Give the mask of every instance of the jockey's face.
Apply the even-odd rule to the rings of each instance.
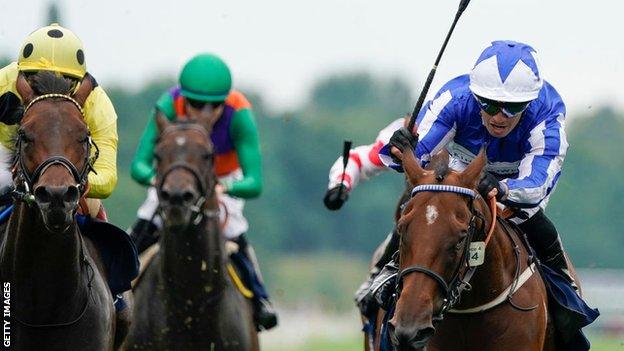
[[[495,115],[490,115],[481,109],[481,114],[483,123],[487,130],[493,137],[500,138],[507,136],[517,125],[523,112],[521,112],[512,117],[507,117],[502,111],[498,111]]]
[[[210,130],[216,121],[219,119],[223,112],[224,108],[224,103],[211,103],[199,102],[195,100],[186,99],[185,105],[185,109],[188,116],[191,120],[199,121],[200,123],[204,124],[207,129]]]

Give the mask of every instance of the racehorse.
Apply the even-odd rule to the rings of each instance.
[[[92,242],[80,233],[75,216],[80,200],[88,190],[87,175],[92,169],[91,149],[93,145],[82,112],[82,107],[93,88],[92,80],[84,78],[77,91],[71,96],[72,85],[67,79],[50,72],[39,72],[27,78],[20,73],[15,87],[26,105],[16,139],[14,159],[14,179],[16,199],[6,230],[1,236],[0,261],[0,277],[10,298],[10,317],[5,320],[10,322],[10,349],[15,350],[111,350],[123,340],[115,340],[115,312],[112,296],[107,285],[101,259]]]
[[[128,341],[128,350],[259,350],[251,303],[239,293],[227,272],[228,256],[225,250],[225,240],[221,233],[221,227],[216,189],[217,179],[214,169],[214,151],[210,136],[211,123],[207,121],[183,121],[172,124],[158,112],[156,119],[160,135],[156,145],[157,175],[156,185],[160,204],[160,213],[163,220],[163,232],[160,237],[160,248],[135,287],[135,317]]]
[[[483,150],[463,172],[449,171],[447,158],[434,158],[431,169],[422,169],[412,152],[402,153],[403,164],[409,181],[413,187],[411,200],[406,204],[398,224],[401,237],[399,267],[394,307],[386,326],[391,345],[397,350],[461,350],[554,350],[553,325],[548,313],[548,299],[546,289],[525,242],[512,225],[495,217],[496,204],[492,200],[490,207],[475,190],[486,162],[485,154]],[[376,349],[380,348],[384,325],[384,313],[378,315]]]

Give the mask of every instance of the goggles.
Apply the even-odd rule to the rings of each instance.
[[[207,104],[211,104],[213,108],[217,108],[220,104],[221,106],[222,102],[209,102],[198,100],[187,98],[186,99],[186,100],[192,108],[200,110],[203,109]]]
[[[514,117],[526,110],[530,102],[531,101],[523,102],[501,102],[484,98],[473,94],[478,103],[480,104],[480,108],[489,115],[493,116],[501,112],[507,117],[510,118]]]

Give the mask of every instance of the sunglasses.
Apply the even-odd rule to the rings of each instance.
[[[216,108],[222,104],[222,102],[209,102],[198,100],[187,98],[186,97],[186,101],[190,104],[189,105],[195,109],[199,109],[199,110],[203,109],[206,105],[207,104],[211,104],[213,109]]]
[[[510,118],[514,117],[526,110],[530,102],[531,101],[523,102],[502,102],[488,99],[475,95],[474,96],[475,98],[480,105],[481,109],[489,115],[493,116],[501,112],[507,117]]]

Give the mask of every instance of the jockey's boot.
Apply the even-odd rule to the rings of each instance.
[[[377,304],[387,311],[391,305],[392,301],[392,295],[395,293],[396,281],[399,270],[398,259],[398,250],[395,255],[384,267],[373,282],[370,289],[370,293]]]
[[[518,225],[526,234],[530,244],[541,263],[547,266],[565,278],[576,291],[580,290],[571,274],[559,235],[553,223],[549,220],[541,209],[528,220]]]
[[[149,221],[144,219],[138,218],[129,230],[129,234],[135,245],[137,249],[137,253],[140,254],[144,251],[149,247],[154,244],[158,241],[158,236],[156,235],[157,227],[156,225]]]
[[[273,307],[266,290],[255,251],[251,245],[247,240],[245,234],[241,234],[239,237],[233,240],[239,245],[239,252],[243,254],[244,258],[248,261],[241,268],[245,269],[254,295],[252,299],[254,310],[254,318],[256,325],[258,331],[271,329],[278,324],[277,313]]]
[[[547,249],[543,257],[538,257],[542,263],[546,265],[565,278],[570,284],[574,289],[574,290],[578,292],[579,288],[571,274],[565,254],[560,240],[558,239]]]
[[[392,259],[393,254],[398,250],[399,240],[399,235],[397,234],[396,229],[391,232],[375,251],[374,256],[376,260],[367,278],[358,289],[355,294],[355,301],[363,316],[369,316],[376,311],[377,304],[374,303],[373,292],[373,285],[378,286],[379,282],[384,281],[393,266],[387,269],[385,267]],[[382,277],[378,280],[378,279],[383,271]],[[376,280],[378,284],[375,284]]]

